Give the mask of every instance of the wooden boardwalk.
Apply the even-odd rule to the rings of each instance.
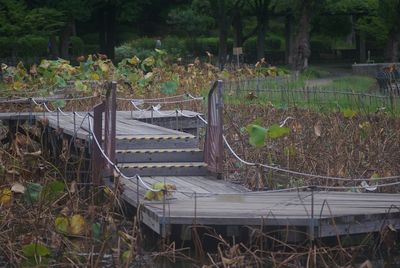
[[[179,119],[185,120],[188,127],[198,126],[196,119],[184,118],[170,110],[161,113],[118,111],[116,125],[117,155],[118,165],[127,176],[141,174],[143,182],[138,179],[120,179],[123,186],[123,199],[134,207],[138,207],[138,201],[141,205],[141,220],[157,233],[164,235],[170,225],[190,225],[195,224],[237,226],[261,226],[303,228],[317,237],[326,237],[338,235],[363,233],[377,231],[390,224],[396,229],[400,229],[400,194],[309,191],[289,192],[250,192],[244,187],[221,180],[217,180],[208,173],[199,148],[198,137],[189,133],[182,132],[170,128],[179,128]],[[75,114],[68,112],[64,114],[45,113],[14,113],[0,114],[0,120],[4,121],[29,120],[46,121],[51,129],[61,129],[63,135],[83,140],[89,144],[89,117],[82,118],[86,113]],[[177,191],[165,201],[144,201],[144,195],[151,183],[163,182],[175,184]],[[149,123],[152,119],[160,124],[165,123],[164,127]],[[196,115],[188,110],[185,114]],[[110,186],[114,183],[106,181]]]

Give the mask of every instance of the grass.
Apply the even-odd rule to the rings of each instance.
[[[358,76],[347,76],[334,79],[329,83],[318,87],[308,88],[304,86],[304,80],[289,81],[244,81],[236,83],[226,84],[225,91],[225,99],[226,103],[237,104],[242,103],[260,105],[267,105],[271,104],[280,109],[286,109],[293,107],[309,108],[321,112],[328,112],[343,111],[347,109],[363,113],[374,113],[378,111],[384,111],[393,114],[400,114],[400,98],[381,95],[377,92],[368,93],[375,87],[375,81],[373,78]]]
[[[376,88],[376,81],[374,78],[363,76],[344,76],[346,77],[341,77],[333,79],[330,83],[321,86],[322,89],[326,89],[342,91],[353,92],[368,92],[372,89]]]

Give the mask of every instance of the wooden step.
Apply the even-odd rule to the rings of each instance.
[[[198,140],[195,136],[190,134],[183,133],[178,135],[146,135],[124,136],[116,136],[116,144],[117,150],[138,149],[170,149],[193,148],[198,148]]]
[[[204,160],[203,153],[200,149],[196,148],[185,148],[181,149],[147,149],[125,150],[116,150],[116,158],[118,163],[142,163],[167,162],[201,162]]]
[[[170,162],[168,163],[124,163],[118,165],[122,172],[127,176],[133,176],[137,174],[141,176],[205,176],[209,175],[207,168],[207,164],[203,162]]]

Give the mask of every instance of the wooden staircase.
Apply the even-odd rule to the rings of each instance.
[[[198,139],[193,135],[181,132],[175,131],[175,133],[166,135],[145,135],[123,136],[117,137],[116,142],[116,160],[121,171],[127,176],[133,176],[137,174],[141,176],[205,176],[209,175],[207,165],[204,161],[203,151],[199,149]]]

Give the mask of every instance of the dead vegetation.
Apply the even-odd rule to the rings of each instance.
[[[225,123],[227,139],[239,155],[248,161],[283,167],[287,169],[314,174],[350,178],[371,178],[371,182],[375,177],[394,176],[400,174],[400,142],[400,118],[381,113],[367,115],[354,113],[350,114],[342,112],[324,114],[304,109],[278,109],[272,106],[248,105],[226,105],[225,110]],[[255,189],[260,172],[262,185],[271,188],[282,188],[309,185],[354,186],[355,182],[342,182],[317,179],[303,178],[297,176],[296,180],[292,177],[285,174],[269,171],[262,171],[242,165],[227,152],[230,159],[226,163],[227,173],[238,172],[232,179],[243,178],[240,182]],[[285,126],[289,127],[290,131],[289,135],[276,139],[268,139],[265,146],[257,148],[250,145],[243,127],[257,119],[259,119],[265,127],[285,121]],[[396,186],[384,190],[388,192],[397,192]]]

